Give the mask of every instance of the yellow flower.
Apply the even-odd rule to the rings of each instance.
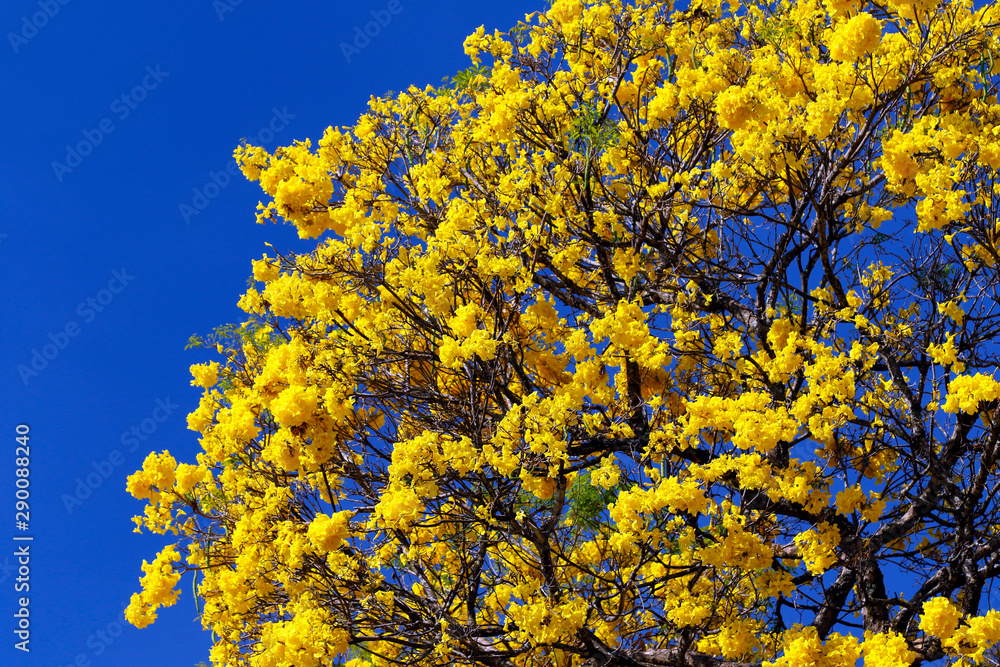
[[[834,31],[828,43],[830,55],[835,61],[854,62],[864,55],[875,50],[879,43],[881,36],[881,27],[878,21],[868,13],[862,12],[843,23]]]
[[[864,504],[866,497],[859,484],[848,488],[838,494],[836,499],[837,513],[843,515],[847,515],[851,514],[862,505]]]
[[[310,419],[316,411],[318,400],[318,389],[314,386],[292,386],[283,390],[271,404],[270,409],[273,416],[282,426],[298,426]]]
[[[168,545],[157,556],[153,563],[143,561],[142,568],[144,575],[141,580],[142,592],[132,595],[130,603],[125,612],[126,619],[137,627],[142,628],[156,620],[156,610],[163,606],[172,606],[178,600],[179,592],[174,588],[182,574],[173,570],[172,562],[182,559],[174,545]]]
[[[191,492],[198,483],[208,483],[212,478],[211,471],[201,466],[186,464],[182,463],[177,466],[175,474],[176,481],[175,488],[179,494],[187,494]]]
[[[944,343],[940,344],[933,344],[928,347],[928,353],[934,361],[934,363],[945,366],[953,366],[954,372],[961,373],[964,369],[964,364],[958,362],[957,355],[958,352],[954,344],[956,334],[950,333]]]
[[[613,456],[607,456],[602,459],[600,467],[591,475],[591,483],[597,486],[607,489],[611,488],[618,484],[620,472]]]
[[[809,572],[816,575],[820,575],[834,565],[837,561],[835,548],[839,543],[841,538],[839,530],[836,526],[823,521],[815,529],[811,529],[799,534],[794,538],[794,542],[798,546],[801,557]]]
[[[961,612],[945,597],[936,597],[928,600],[923,604],[923,611],[919,625],[920,629],[927,633],[946,640],[953,635],[962,616]]]
[[[318,513],[309,526],[307,534],[310,541],[316,549],[325,552],[333,551],[339,548],[350,534],[349,527],[349,521],[354,512],[348,511],[336,512],[333,516]]]
[[[191,385],[199,386],[205,388],[210,388],[216,384],[218,380],[218,372],[221,364],[214,361],[206,364],[196,364],[191,366],[190,370],[195,379],[191,381]]]
[[[279,269],[277,263],[268,259],[265,255],[264,259],[253,261],[253,271],[254,279],[260,282],[270,282],[276,279],[279,275]]]
[[[949,383],[947,399],[941,408],[944,412],[953,413],[963,411],[970,414],[978,409],[981,402],[994,400],[1000,397],[1000,384],[992,376],[979,373],[973,376],[962,375],[957,377]]]

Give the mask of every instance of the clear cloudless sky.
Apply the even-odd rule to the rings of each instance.
[[[255,260],[270,249],[306,251],[316,244],[300,241],[291,225],[255,225],[255,206],[264,197],[257,184],[225,172],[239,139],[257,137],[268,149],[309,138],[316,142],[327,126],[352,126],[371,96],[439,82],[469,65],[461,44],[479,25],[506,31],[528,12],[545,9],[544,1],[397,0],[392,14],[387,0],[334,1],[296,0],[179,0],[163,3],[68,0],[6,0],[0,7],[0,205],[0,304],[4,331],[0,352],[0,666],[189,667],[209,658],[210,634],[201,629],[187,576],[178,605],[160,611],[158,621],[141,631],[122,622],[121,609],[139,585],[142,559],[151,560],[170,537],[134,533],[131,519],[143,506],[125,492],[126,479],[150,451],[167,449],[180,461],[194,462],[197,435],[186,429],[186,415],[196,407],[200,390],[190,385],[189,365],[216,358],[206,349],[183,349],[190,336],[242,318],[236,306]],[[30,515],[26,531],[16,528],[16,425],[30,426]],[[29,597],[30,653],[15,649],[20,597]],[[17,545],[30,544],[30,592],[17,592]],[[375,36],[354,40],[376,17],[386,23],[367,27]]]

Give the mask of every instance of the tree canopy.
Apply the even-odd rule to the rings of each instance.
[[[180,575],[193,571],[201,619],[214,633],[213,664],[232,667],[415,666],[557,667],[903,665],[932,661],[990,662],[1000,629],[992,585],[1000,570],[998,226],[1000,149],[1000,6],[957,0],[789,0],[758,5],[702,0],[680,7],[650,0],[557,0],[505,33],[478,30],[464,42],[472,66],[442,84],[373,98],[358,122],[273,151],[242,144],[235,153],[244,173],[267,193],[257,221],[286,221],[317,246],[303,255],[276,250],[253,263],[254,280],[240,300],[247,321],[220,330],[216,359],[191,367],[204,396],[187,420],[204,449],[191,464],[152,452],[127,485],[147,505],[135,528],[177,536],[145,570],[127,617],[142,628],[177,600]]]

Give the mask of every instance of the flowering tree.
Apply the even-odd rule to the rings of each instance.
[[[215,634],[214,665],[268,667],[437,665],[634,667],[648,665],[905,665],[947,658],[982,664],[1000,638],[1000,617],[989,591],[1000,570],[998,308],[1000,7],[959,0],[797,0],[758,6],[702,0],[681,11],[652,0],[559,1],[504,34],[478,31],[464,42],[473,65],[446,84],[375,99],[354,126],[270,152],[248,145],[235,151],[244,173],[268,194],[257,221],[284,219],[318,244],[311,254],[266,256],[253,264],[255,283],[240,300],[248,321],[223,331],[219,360],[191,368],[204,397],[188,421],[204,448],[193,465],[154,452],[128,481],[129,492],[149,503],[138,527],[178,537],[148,565],[127,617],[141,628],[176,599],[180,575],[194,571],[202,620]]]

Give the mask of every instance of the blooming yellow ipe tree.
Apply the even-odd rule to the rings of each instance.
[[[317,244],[307,255],[276,250],[253,263],[254,283],[239,300],[247,321],[222,329],[222,341],[191,371],[204,396],[187,420],[204,450],[190,463],[152,452],[127,488],[148,504],[136,527],[177,538],[147,564],[127,618],[141,628],[178,599],[181,576],[192,572],[200,618],[216,639],[210,657],[217,667],[423,666],[546,667],[898,666],[925,663],[992,664],[1000,623],[991,590],[1000,571],[1000,218],[1000,5],[966,0],[783,0],[765,5],[699,0],[680,7],[654,0],[558,0],[505,33],[478,30],[464,42],[471,66],[445,83],[374,98],[357,122],[274,151],[243,145],[235,151],[244,174],[265,192],[257,222],[284,221]]]

